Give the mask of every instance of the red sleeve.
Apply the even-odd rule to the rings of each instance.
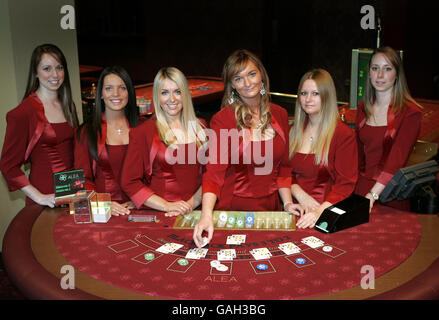
[[[329,163],[331,174],[334,181],[330,191],[325,200],[333,204],[338,202],[350,196],[354,190],[358,177],[358,151],[355,134],[348,126],[340,122],[333,138],[334,144],[331,142],[330,159],[327,159],[333,163]]]
[[[145,181],[149,180],[151,174],[149,171],[150,165],[149,158],[152,142],[147,143],[147,136],[151,142],[152,141],[152,137],[155,133],[150,130],[146,130],[146,125],[150,125],[149,121],[143,124],[130,130],[129,137],[129,144],[122,168],[121,181],[121,186],[123,190],[131,199],[137,208],[141,207],[149,197],[153,195],[154,191],[146,185]]]
[[[30,184],[30,183],[24,172],[22,171],[21,166],[26,162],[25,157],[27,146],[28,148],[29,140],[30,120],[27,114],[21,114],[20,110],[15,109],[7,113],[6,118],[7,124],[5,136],[0,162],[0,169],[7,183],[9,191],[13,191],[18,190]]]
[[[93,166],[92,158],[89,151],[87,136],[86,132],[86,127],[83,127],[80,133],[80,140],[77,139],[75,133],[74,146],[74,165],[75,169],[80,169],[84,170],[85,182],[86,186],[86,190],[95,190],[95,179],[92,166]]]
[[[230,160],[230,142],[229,142],[221,148],[221,143],[225,143],[221,139],[221,129],[226,129],[227,131],[236,127],[236,121],[234,117],[232,109],[227,107],[215,114],[212,118],[210,124],[210,130],[205,131],[212,133],[208,135],[209,141],[209,160],[206,165],[202,181],[202,193],[210,192],[216,194],[219,199],[222,186],[224,185],[225,176]]]
[[[278,188],[291,188],[292,180],[292,169],[289,163],[289,132],[288,115],[287,111],[283,108],[279,106],[276,107],[280,110],[278,120],[283,131],[285,139],[285,146],[282,160],[280,164],[279,173],[277,178],[277,182]]]
[[[385,163],[382,172],[378,175],[377,181],[385,185],[391,180],[394,175],[400,168],[404,167],[411,153],[416,142],[421,128],[422,112],[409,107],[410,108],[401,121],[401,124],[393,140],[392,146]]]

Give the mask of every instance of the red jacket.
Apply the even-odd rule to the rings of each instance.
[[[290,162],[292,169],[292,184],[297,184],[320,203],[327,201],[334,204],[350,196],[354,190],[358,177],[358,155],[355,134],[352,129],[339,120],[331,142],[328,157],[328,166],[316,166],[314,160],[314,155],[306,155],[298,153],[294,154]]]
[[[220,142],[221,130],[232,130],[237,128],[235,114],[235,110],[232,106],[227,106],[215,114],[211,120],[210,127],[215,133],[217,138],[216,153],[218,158],[215,164],[210,162],[206,166],[206,171],[203,176],[203,180],[202,193],[211,192],[215,194],[220,198],[222,188],[226,179],[233,175],[235,176],[235,181],[232,192],[237,195],[243,197],[255,197],[266,196],[271,194],[281,187],[291,188],[291,170],[288,164],[288,150],[289,146],[288,125],[288,115],[285,109],[275,104],[271,104],[271,115],[272,113],[271,125],[276,132],[281,137],[283,151],[279,163],[273,163],[273,169],[270,174],[257,176],[253,174],[253,170],[239,164],[231,164],[231,155],[238,152],[242,153],[242,139],[238,149],[234,148],[229,141],[227,146],[228,154],[228,159],[227,163],[220,163],[221,151],[221,146]],[[213,147],[209,141],[209,151]]]
[[[410,102],[406,101],[406,106],[399,113],[395,114],[391,111],[390,105],[387,117],[387,127],[384,138],[382,149],[376,151],[381,153],[381,159],[376,167],[375,172],[367,174],[364,172],[365,164],[365,146],[359,137],[359,133],[366,124],[366,119],[363,101],[361,101],[358,107],[357,111],[355,127],[357,135],[359,162],[359,182],[357,186],[357,192],[361,194],[368,192],[369,185],[365,186],[365,180],[369,180],[369,184],[373,180],[385,185],[389,182],[397,171],[405,165],[418,137],[421,127],[422,113],[419,107]]]

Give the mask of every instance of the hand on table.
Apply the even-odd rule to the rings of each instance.
[[[290,202],[284,207],[284,211],[285,210],[291,213],[292,213],[297,216],[302,216],[304,213],[304,208],[299,204],[294,204]]]
[[[187,202],[182,200],[174,202],[168,202],[166,206],[166,211],[165,216],[170,217],[187,214],[188,213],[192,212],[193,210],[192,206]]]
[[[371,211],[375,202],[375,201],[370,193],[368,193],[365,195],[365,199],[366,198],[370,200],[369,209],[369,213],[371,213]]]
[[[296,224],[297,227],[302,229],[307,228],[312,228],[314,227],[316,222],[320,216],[320,214],[319,213],[314,211],[310,211],[301,216],[297,223]]]
[[[35,201],[35,202],[41,205],[51,207],[49,208],[54,208],[55,206],[55,198],[54,194],[41,194],[33,200]]]
[[[120,204],[117,202],[116,201],[112,201],[111,210],[111,214],[114,216],[125,215],[130,214],[130,209],[134,209],[135,208],[134,204],[130,201],[126,202],[127,203]]]
[[[203,241],[202,239],[203,237],[203,231],[207,232],[207,242],[210,242],[213,236],[214,228],[213,219],[212,215],[208,216],[204,215],[203,214],[200,220],[194,227],[193,239],[197,247],[200,248]]]
[[[303,192],[298,199],[297,199],[303,207],[305,215],[306,213],[315,211],[319,208],[320,204],[320,203],[316,201],[313,197],[308,194],[304,192]]]

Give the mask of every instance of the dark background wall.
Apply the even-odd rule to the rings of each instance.
[[[187,1],[167,0],[152,5],[150,1],[126,0],[98,0],[94,1],[76,0],[77,28],[80,63],[103,66],[120,64],[127,68],[136,83],[151,82],[161,66],[176,66],[187,75],[221,76],[221,67],[228,55],[238,48],[245,48],[259,55],[268,71],[271,82],[271,91],[289,93],[296,93],[299,80],[303,73],[313,67],[324,67],[334,76],[339,101],[349,101],[349,93],[351,53],[352,48],[375,48],[377,30],[363,30],[359,24],[363,15],[359,11],[364,4],[372,5],[381,19],[383,27],[381,43],[404,51],[404,61],[410,89],[415,97],[439,99],[438,85],[434,83],[434,77],[439,75],[439,62],[438,49],[439,29],[436,24],[439,8],[438,2],[401,0],[339,1],[317,0],[300,2],[294,1],[267,0],[214,1],[203,0]]]

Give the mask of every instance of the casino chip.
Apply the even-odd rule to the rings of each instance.
[[[330,246],[325,246],[321,249],[325,252],[330,252],[334,249]]]
[[[144,256],[145,259],[149,261],[150,261],[154,260],[155,256],[154,253],[146,253]]]
[[[266,270],[268,269],[268,265],[264,264],[258,264],[257,267],[258,270]]]
[[[297,264],[301,265],[306,263],[306,260],[303,258],[298,258],[295,260]]]
[[[187,259],[181,258],[179,259],[178,259],[177,263],[181,266],[189,265],[187,264],[189,263]]]

